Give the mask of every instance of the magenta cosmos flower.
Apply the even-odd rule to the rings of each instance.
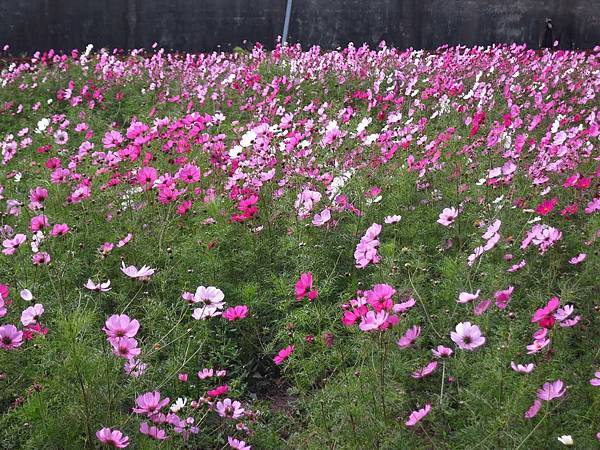
[[[233,401],[227,398],[222,401],[217,402],[216,406],[216,410],[219,416],[233,419],[237,419],[243,416],[245,410],[241,407],[241,403],[238,401]]]
[[[129,437],[125,436],[121,431],[117,430],[112,430],[109,428],[103,428],[96,432],[96,436],[102,444],[116,448],[124,448],[128,447],[129,443]]]
[[[411,427],[415,425],[426,416],[428,415],[431,410],[431,406],[430,404],[426,404],[423,408],[418,410],[412,411],[410,415],[408,420],[405,422],[406,426]]]
[[[537,397],[541,400],[550,401],[556,398],[562,397],[566,391],[566,387],[562,381],[559,379],[553,382],[548,382],[544,383],[542,387],[537,391]]]
[[[0,326],[0,348],[7,350],[12,350],[17,348],[21,346],[23,342],[23,333],[16,328],[13,324],[9,324]]]
[[[307,272],[300,275],[300,279],[296,282],[295,289],[295,294],[296,300],[302,300],[306,295],[309,301],[313,301],[317,297],[318,291],[313,289],[313,276],[311,272]]]
[[[494,295],[496,302],[496,306],[500,309],[505,309],[511,299],[511,298],[514,288],[513,286],[509,286],[507,289],[496,291]]]
[[[170,399],[167,397],[161,401],[160,396],[160,392],[156,391],[145,393],[137,397],[136,402],[137,407],[133,408],[133,412],[140,414],[146,414],[149,418],[153,415],[158,413],[163,407],[169,404]]]
[[[469,322],[461,322],[455,327],[455,332],[451,332],[451,339],[462,349],[471,351],[484,344],[486,339],[482,335],[480,328],[476,325],[473,325]]]
[[[292,354],[294,350],[294,345],[290,345],[280,350],[273,360],[276,365],[280,365]]]
[[[109,338],[133,337],[137,334],[140,325],[138,321],[134,319],[133,320],[125,314],[113,315],[106,320],[103,330]]]
[[[109,342],[113,348],[113,353],[118,356],[125,358],[129,360],[133,359],[141,353],[141,349],[137,347],[138,343],[136,339],[128,337],[119,337],[117,338],[109,338]]]
[[[556,297],[552,297],[547,303],[545,307],[536,310],[531,320],[532,324],[533,323],[539,322],[539,325],[544,328],[552,328],[555,322],[554,311],[558,308],[560,304],[560,300]]]
[[[403,336],[397,341],[397,344],[400,349],[405,349],[413,345],[416,340],[420,335],[421,331],[421,327],[415,325],[407,330]]]
[[[248,306],[243,305],[239,305],[234,307],[229,308],[221,315],[225,318],[230,321],[240,320],[246,317],[249,309]]]

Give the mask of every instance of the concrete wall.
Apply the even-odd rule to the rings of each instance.
[[[546,17],[552,18],[562,48],[592,48],[600,43],[600,0],[294,0],[290,30],[290,41],[299,42],[306,46],[317,44],[325,48],[344,46],[350,41],[358,45],[364,42],[375,45],[383,39],[400,48],[410,47],[432,49],[445,43],[470,45],[498,43],[524,42],[533,47],[538,46]],[[0,44],[10,43],[13,53],[30,52],[37,50],[84,48],[88,43],[111,48],[127,48],[148,47],[155,41],[166,48],[190,51],[226,50],[257,41],[271,47],[282,31],[286,0],[0,0]]]

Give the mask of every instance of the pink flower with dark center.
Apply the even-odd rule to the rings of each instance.
[[[13,350],[21,346],[23,342],[23,333],[17,329],[13,324],[7,324],[0,326],[0,348],[7,350]]]
[[[435,357],[440,358],[448,358],[453,354],[453,350],[447,347],[440,345],[439,345],[434,349],[432,349],[432,352]]]
[[[33,306],[27,308],[22,312],[21,317],[21,323],[25,326],[36,323],[40,316],[44,313],[44,309],[43,305],[38,303]]]
[[[187,164],[181,168],[175,176],[185,183],[191,183],[198,182],[201,177],[201,173],[198,167],[191,164]]]
[[[311,272],[301,273],[299,280],[295,283],[295,296],[297,301],[302,300],[307,295],[308,300],[312,302],[316,298],[318,294],[317,290],[313,290],[313,276]]]
[[[426,416],[428,415],[431,410],[431,406],[430,404],[426,404],[423,408],[418,410],[412,411],[410,415],[408,420],[405,422],[406,426],[411,427],[415,425],[420,421]]]
[[[108,149],[118,147],[122,143],[124,139],[122,135],[118,131],[113,130],[106,132],[102,140],[105,149]]]
[[[2,253],[6,255],[10,255],[14,254],[19,247],[26,241],[26,235],[18,233],[11,239],[6,239],[2,242],[3,248]]]
[[[280,350],[273,360],[276,365],[280,365],[292,354],[294,350],[294,345],[290,345]]]
[[[462,349],[471,351],[479,347],[484,344],[486,339],[482,334],[480,329],[477,325],[473,325],[469,322],[461,322],[456,327],[454,332],[451,332],[451,339]]]
[[[163,440],[167,439],[166,432],[162,429],[160,429],[155,426],[149,426],[147,422],[142,422],[140,425],[140,432],[155,440]]]
[[[414,378],[419,379],[429,376],[437,369],[438,363],[437,361],[430,361],[426,366],[415,371],[410,375]]]
[[[30,225],[30,230],[34,233],[50,226],[49,221],[47,216],[43,215],[39,215],[31,218]]]
[[[439,214],[439,218],[437,222],[446,227],[452,225],[458,216],[458,210],[457,210],[453,207],[449,208],[444,208],[442,212],[442,213]]]
[[[373,308],[376,312],[380,312],[384,310],[388,311],[393,308],[393,303],[392,298],[396,291],[394,288],[387,284],[376,284],[371,290],[365,291],[365,294],[368,302]]]
[[[103,330],[109,338],[129,337],[133,337],[137,334],[140,325],[138,321],[134,319],[132,320],[127,314],[122,314],[120,315],[111,315],[106,321]]]
[[[509,302],[510,302],[511,298],[514,288],[513,286],[509,286],[507,289],[503,290],[496,291],[494,295],[496,302],[496,306],[500,309],[505,309]]]
[[[129,437],[125,436],[121,431],[117,430],[112,430],[109,428],[103,428],[96,432],[96,436],[102,444],[116,448],[124,448],[128,447],[129,443]]]
[[[562,397],[566,391],[566,387],[562,381],[559,379],[553,382],[548,382],[544,383],[542,387],[537,391],[537,396],[540,400],[549,401],[553,400],[553,399]]]
[[[66,235],[69,231],[70,229],[68,225],[66,224],[55,224],[50,232],[51,236],[55,237],[62,236]]]
[[[40,265],[49,264],[51,260],[51,259],[50,255],[46,252],[37,252],[39,253],[35,253],[32,257],[32,261],[34,265]]]
[[[133,412],[140,414],[144,414],[150,417],[160,412],[160,411],[164,406],[168,405],[170,401],[169,396],[161,400],[160,392],[155,391],[145,393],[137,397],[136,402],[137,407],[133,408]]]
[[[109,338],[109,342],[113,348],[113,353],[118,356],[122,357],[128,360],[132,359],[136,357],[141,353],[141,349],[137,347],[138,343],[136,339],[128,337],[119,337],[115,338]]]
[[[148,166],[144,167],[137,172],[136,177],[137,182],[142,186],[146,188],[151,188],[158,177],[158,171],[152,167]]]
[[[248,306],[242,305],[237,306],[228,308],[222,315],[226,320],[232,321],[244,319],[247,315],[248,311]]]
[[[241,403],[238,401],[232,401],[231,399],[227,398],[222,401],[217,402],[216,406],[216,410],[219,415],[226,418],[237,419],[243,416],[245,411],[241,406]]]
[[[421,327],[415,325],[407,330],[403,336],[397,341],[397,344],[400,349],[405,349],[413,345],[416,340],[421,334]]]

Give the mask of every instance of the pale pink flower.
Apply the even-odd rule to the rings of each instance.
[[[109,338],[130,337],[136,336],[140,325],[138,321],[134,319],[132,320],[127,314],[123,314],[119,315],[112,315],[106,320],[105,325],[102,329],[107,335]]]
[[[169,396],[161,400],[160,392],[156,391],[145,393],[137,397],[136,402],[136,406],[132,411],[139,414],[144,414],[150,417],[160,412],[160,411],[164,406],[168,405],[170,401]]]
[[[397,341],[397,344],[400,349],[404,349],[409,347],[414,344],[414,343],[419,336],[421,332],[421,327],[415,325],[407,330],[403,336]]]
[[[454,207],[449,207],[451,208],[444,208],[442,212],[442,213],[439,214],[439,218],[437,222],[444,226],[449,226],[453,224],[459,213],[458,212]]]
[[[540,400],[549,401],[553,400],[553,399],[562,397],[566,391],[566,387],[562,381],[559,379],[553,382],[548,382],[544,383],[542,387],[537,391],[537,396]]]
[[[101,292],[107,292],[111,290],[110,284],[111,284],[110,280],[96,284],[90,279],[89,278],[84,286],[85,287],[90,290]]]
[[[124,262],[122,260],[122,265],[121,270],[124,274],[133,279],[137,279],[143,281],[147,280],[155,273],[155,269],[150,268],[150,267],[145,265],[138,269],[132,265],[126,267]]]
[[[474,294],[465,292],[461,292],[459,295],[459,299],[456,301],[459,303],[466,303],[470,302],[479,298],[480,290],[476,290],[478,291]]]
[[[44,313],[44,309],[43,305],[38,303],[25,309],[21,315],[21,323],[25,326],[36,323],[40,316]]]
[[[385,310],[378,312],[372,311],[368,311],[367,314],[362,317],[359,326],[361,330],[366,332],[384,329],[386,323],[389,315]]]
[[[318,227],[325,225],[331,218],[331,214],[330,210],[327,208],[315,215],[312,221],[312,224]]]
[[[418,410],[412,411],[410,415],[408,420],[405,423],[406,426],[411,427],[415,425],[426,416],[428,415],[431,410],[431,406],[430,404],[426,404],[423,408]]]
[[[23,332],[18,330],[13,324],[7,324],[0,326],[0,348],[7,350],[13,350],[19,347],[23,344]]]
[[[533,354],[537,353],[547,346],[550,342],[549,338],[545,339],[538,339],[534,340],[534,342],[526,347],[528,351],[527,353],[529,354]]]
[[[243,416],[245,411],[241,406],[241,403],[238,401],[233,401],[227,398],[222,401],[217,402],[216,406],[216,410],[219,416],[233,419],[237,419]]]
[[[438,363],[438,362],[434,360],[435,361],[430,361],[426,366],[418,369],[411,374],[412,378],[420,379],[428,376],[432,374],[437,369]]]
[[[526,374],[530,373],[534,370],[535,366],[535,364],[531,363],[525,365],[519,364],[515,364],[512,360],[511,363],[511,368],[515,371],[519,373],[523,373]]]
[[[453,353],[453,349],[446,347],[442,345],[438,345],[435,349],[432,349],[432,352],[435,357],[440,358],[446,358],[450,357]]]
[[[571,258],[569,261],[570,264],[574,265],[578,264],[582,262],[586,259],[587,255],[586,253],[581,253]]]
[[[475,316],[480,316],[484,314],[491,305],[492,304],[491,300],[485,299],[487,300],[482,300],[477,303],[474,308],[474,312]]]
[[[482,334],[480,329],[477,325],[473,325],[469,322],[462,322],[456,325],[455,332],[451,332],[451,339],[462,349],[471,351],[479,347],[484,344],[486,339]]]
[[[204,320],[212,317],[216,317],[221,315],[224,304],[223,303],[215,305],[207,305],[199,308],[195,308],[192,313],[192,317],[196,320]]]
[[[228,436],[228,443],[230,447],[230,448],[238,450],[251,450],[251,446],[247,445],[245,441],[236,439],[230,436]]]
[[[600,371],[594,373],[595,378],[590,379],[590,381],[589,381],[592,386],[595,386],[600,387]]]
[[[392,308],[393,312],[398,313],[404,313],[408,311],[413,308],[416,304],[416,302],[414,298],[409,298],[409,299],[405,301],[400,303],[394,304]]]
[[[118,356],[122,357],[128,360],[132,359],[136,357],[141,353],[141,349],[137,347],[138,343],[136,339],[128,337],[119,337],[115,338],[109,338],[109,342],[113,348],[113,353]]]
[[[384,223],[389,224],[393,224],[398,223],[401,219],[402,217],[399,215],[389,215],[391,216],[386,216],[384,219]]]
[[[133,358],[127,361],[124,366],[124,370],[126,374],[134,378],[139,378],[145,371],[148,365],[137,360]]]
[[[162,429],[160,429],[155,426],[149,426],[147,422],[141,422],[139,431],[140,432],[155,440],[165,440],[167,437],[166,432]]]
[[[6,255],[10,255],[14,254],[19,247],[26,241],[26,234],[17,233],[12,239],[6,239],[2,242],[3,248],[2,253]]]
[[[116,448],[126,448],[129,444],[129,437],[125,436],[121,431],[117,430],[112,430],[109,428],[102,428],[96,432],[96,436],[99,441],[103,444]]]
[[[542,405],[542,403],[540,399],[536,398],[534,402],[530,408],[528,409],[524,415],[525,419],[531,419],[537,415]]]
[[[218,306],[223,304],[224,297],[224,293],[219,289],[215,287],[211,286],[207,287],[203,286],[199,286],[196,290],[194,297],[194,303],[202,303],[206,305]]]

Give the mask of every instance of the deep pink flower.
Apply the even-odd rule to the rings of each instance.
[[[500,309],[505,309],[509,302],[510,302],[514,287],[510,285],[507,289],[496,291],[494,295],[496,302],[496,306]]]
[[[242,305],[237,306],[229,308],[223,312],[222,316],[228,320],[232,321],[244,319],[247,315],[248,311],[248,306]]]
[[[469,322],[461,322],[456,327],[454,332],[451,332],[451,339],[462,349],[471,351],[484,344],[486,339],[482,336],[480,328],[476,325],[473,325]]]
[[[0,326],[0,348],[7,350],[12,350],[17,348],[21,346],[23,342],[23,333],[17,329],[13,324],[8,324]]]
[[[128,360],[132,359],[136,357],[141,353],[141,349],[137,347],[138,343],[136,339],[128,337],[119,337],[115,338],[109,338],[109,342],[113,348],[113,353],[118,356],[125,358]]]
[[[30,225],[30,229],[32,232],[36,232],[41,230],[50,226],[49,221],[47,216],[43,215],[39,215],[31,218]]]
[[[539,325],[544,328],[552,328],[555,322],[554,311],[558,308],[560,304],[560,300],[556,297],[552,297],[548,302],[546,306],[537,310],[534,314],[531,320],[532,324],[533,323],[539,322]]]
[[[548,382],[544,383],[542,387],[537,391],[537,397],[541,400],[550,401],[556,398],[562,397],[566,391],[566,387],[562,381],[559,379],[553,382]]]
[[[112,430],[109,428],[103,428],[96,432],[96,436],[101,443],[115,448],[126,448],[129,444],[129,437],[125,436],[121,431],[117,430]]]
[[[306,295],[309,301],[313,301],[317,297],[318,291],[313,289],[313,276],[311,272],[301,273],[299,280],[296,282],[295,289],[295,294],[296,300],[302,300]]]
[[[545,200],[540,203],[536,208],[535,212],[544,216],[548,215],[554,208],[558,203],[558,198],[555,197],[550,200]]]
[[[393,303],[392,298],[396,291],[394,288],[387,284],[375,284],[373,288],[365,292],[366,297],[368,302],[375,311],[379,313],[384,310],[388,311],[393,308]]]
[[[175,176],[186,183],[191,183],[198,182],[201,177],[201,173],[198,167],[192,164],[187,164],[181,168]]]
[[[152,167],[148,166],[144,167],[137,172],[136,177],[137,180],[140,185],[147,188],[151,188],[158,177],[158,171]]]
[[[428,415],[431,410],[431,406],[430,404],[426,404],[423,408],[418,410],[412,411],[410,415],[408,420],[405,422],[406,426],[411,427],[415,425],[426,416]]]
[[[229,390],[229,386],[226,384],[219,386],[214,389],[207,391],[207,395],[211,397],[217,397],[226,394]]]
[[[50,232],[51,236],[55,237],[62,236],[66,235],[69,231],[69,226],[66,224],[55,224]]]
[[[294,350],[294,345],[290,345],[280,350],[273,360],[276,365],[280,365],[292,354]]]

